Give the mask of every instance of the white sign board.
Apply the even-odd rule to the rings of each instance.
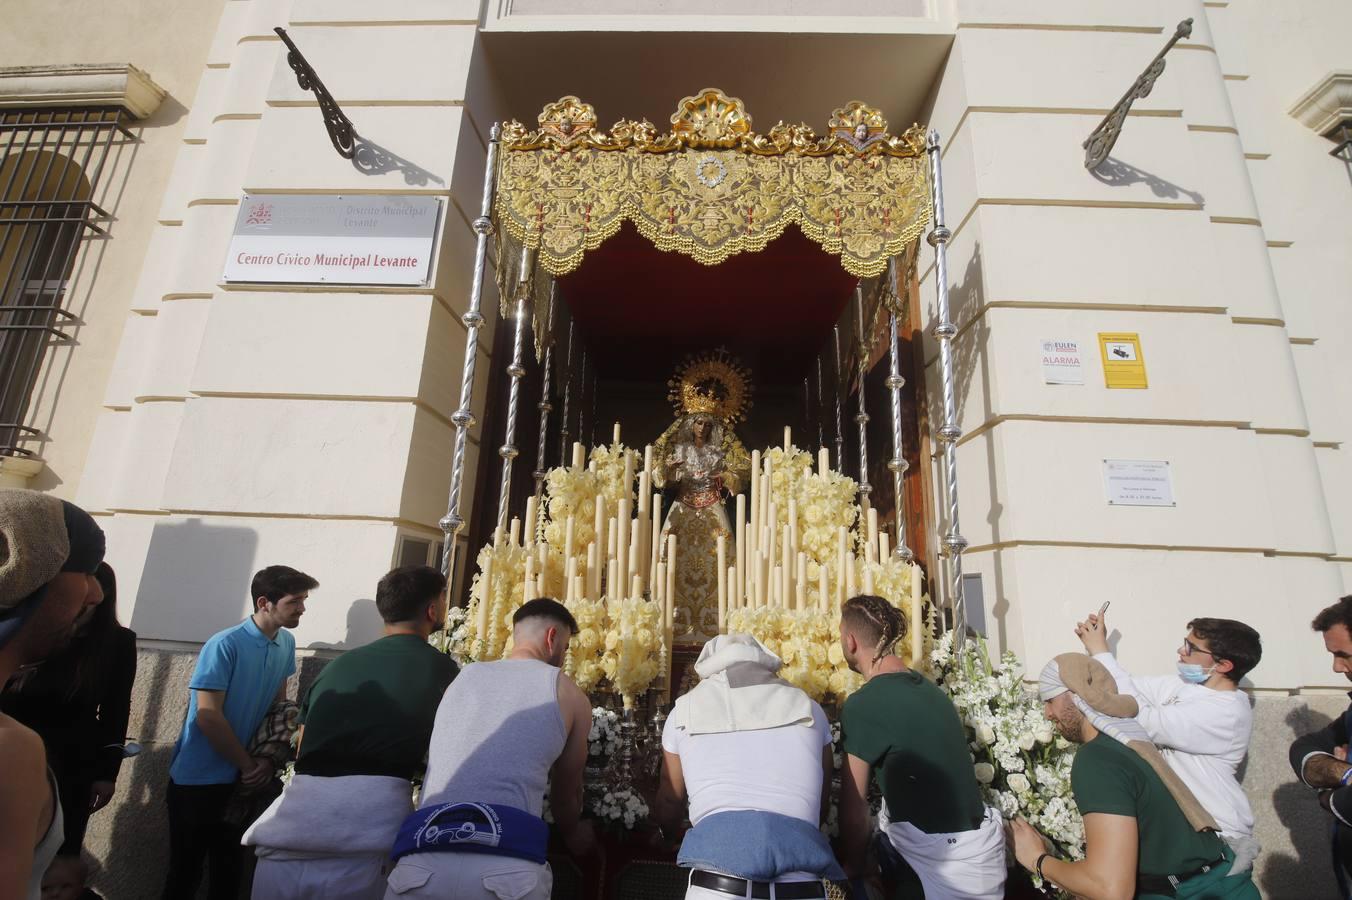
[[[1102,465],[1108,504],[1112,505],[1135,506],[1176,506],[1171,478],[1170,465],[1168,461],[1105,459]]]
[[[1048,384],[1084,384],[1083,363],[1079,342],[1075,341],[1049,340],[1042,340],[1040,344],[1041,360],[1044,382]]]
[[[310,283],[367,285],[427,285],[441,208],[441,198],[398,195],[317,195],[269,194],[243,196],[223,274],[225,282],[276,283]]]

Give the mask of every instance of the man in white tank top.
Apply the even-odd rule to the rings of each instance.
[[[547,787],[552,815],[571,853],[580,856],[591,852],[595,839],[589,823],[581,820],[583,776],[592,711],[587,696],[560,669],[577,623],[565,607],[553,599],[539,598],[526,603],[514,614],[513,649],[505,659],[468,665],[446,691],[436,715],[419,811],[407,822],[395,847],[399,861],[389,876],[386,900],[437,898],[441,900],[548,900],[553,876],[532,830],[528,848],[514,847],[513,823],[539,824]],[[488,818],[448,827],[437,810],[456,812],[465,807],[485,810]]]

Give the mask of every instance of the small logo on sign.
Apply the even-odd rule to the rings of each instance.
[[[264,202],[256,202],[249,207],[246,216],[245,225],[267,225],[271,223],[272,217],[272,205]]]

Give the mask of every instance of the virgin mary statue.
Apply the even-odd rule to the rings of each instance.
[[[675,493],[662,530],[664,555],[667,534],[677,535],[674,611],[676,633],[706,638],[717,634],[717,539],[720,534],[731,539],[731,528],[723,501],[739,492],[747,479],[750,466],[748,455],[732,429],[750,407],[751,386],[747,372],[723,349],[687,360],[669,383],[677,417],[655,444],[655,484]]]

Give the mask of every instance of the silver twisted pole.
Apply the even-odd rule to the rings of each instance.
[[[515,435],[521,379],[525,372],[521,359],[526,313],[524,294],[517,299],[514,313],[515,325],[512,360],[506,370],[511,379],[508,401],[508,410],[504,443],[498,451],[502,464],[497,520],[497,528],[506,530],[507,524],[510,490],[514,460],[520,454],[515,444]]]
[[[870,342],[864,332],[864,301],[862,283],[856,286],[855,297],[857,344],[859,352],[858,371],[858,411],[855,418],[858,428],[859,443],[860,475],[858,488],[862,505],[866,507],[872,490],[869,480],[869,473],[867,449],[867,424],[870,418],[866,411],[865,390],[865,379],[868,365],[867,350]]]
[[[587,435],[586,408],[588,353],[584,350],[582,354],[579,383],[578,406],[578,440],[590,449],[591,442]],[[588,456],[590,451],[588,448]]]
[[[817,447],[826,447],[824,433],[824,417],[822,409],[824,405],[823,392],[822,363],[821,353],[816,356],[816,395],[817,399],[816,410],[816,419],[818,439]]]
[[[489,238],[494,230],[491,216],[495,190],[500,127],[496,122],[491,129],[486,158],[484,186],[481,203],[481,214],[471,223],[477,237],[469,307],[461,318],[467,330],[459,407],[450,417],[456,432],[447,514],[438,522],[444,535],[441,569],[449,583],[454,583],[453,561],[455,539],[465,524],[460,509],[468,431],[476,422],[472,409],[479,330],[484,320],[481,311],[482,290]]]
[[[551,280],[550,305],[545,341],[545,351],[543,363],[541,398],[537,406],[539,413],[539,427],[536,468],[534,472],[535,487],[534,492],[537,498],[542,494],[544,482],[547,475],[546,456],[549,418],[553,408],[551,390],[553,335],[555,312],[555,303],[557,296],[557,283]],[[536,521],[544,521],[542,517]]]
[[[895,541],[893,556],[903,562],[910,562],[914,555],[906,541],[905,506],[903,492],[904,475],[909,465],[903,453],[901,390],[906,380],[900,375],[898,318],[895,310],[889,310],[889,374],[885,383],[889,390],[893,428],[893,456],[887,465],[892,474],[894,493]],[[896,287],[896,260],[894,256],[889,261],[889,276]],[[899,297],[899,292],[894,290],[894,296]]]
[[[933,227],[926,241],[935,249],[935,272],[937,299],[937,319],[934,334],[939,343],[942,383],[943,423],[936,433],[943,446],[943,488],[948,514],[947,530],[942,537],[941,544],[946,563],[949,596],[957,647],[963,647],[966,625],[962,579],[961,556],[968,544],[960,532],[959,523],[956,445],[962,433],[956,422],[955,377],[952,342],[958,330],[951,320],[946,255],[946,245],[952,235],[944,222],[942,177],[939,134],[934,128],[927,133],[927,152],[930,162]]]
[[[843,474],[845,470],[843,422],[843,401],[842,396],[844,389],[841,362],[839,324],[833,327],[834,356],[836,388],[835,409],[836,435],[835,441],[836,449],[837,470]]]
[[[573,357],[574,323],[571,319],[569,324],[566,355],[565,360],[565,376],[561,417],[560,444],[559,448],[560,466],[570,465],[569,422],[571,391],[573,379]]]

